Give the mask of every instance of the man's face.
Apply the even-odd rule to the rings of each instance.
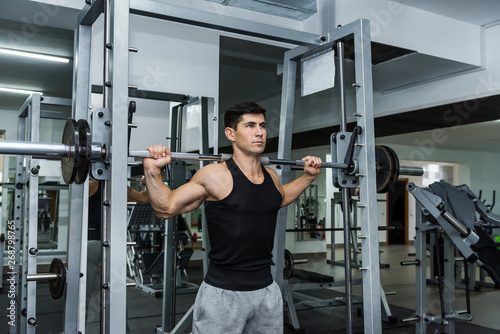
[[[263,114],[243,114],[241,120],[238,124],[236,130],[230,128],[226,128],[226,134],[230,140],[236,144],[237,148],[246,153],[255,154],[262,154],[265,148],[267,135],[265,117]]]

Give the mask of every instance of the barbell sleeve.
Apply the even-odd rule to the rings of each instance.
[[[417,260],[405,261],[401,261],[400,264],[402,266],[409,266],[411,265],[420,266],[420,260],[416,259]]]
[[[41,281],[43,282],[57,279],[59,276],[58,274],[50,273],[42,273],[38,274],[28,274],[26,277],[26,281],[30,282],[33,281]]]
[[[415,317],[403,318],[401,320],[402,323],[413,322],[419,322],[420,320],[420,316],[416,315]]]
[[[409,166],[400,166],[399,169],[399,173],[400,175],[413,176],[421,176],[425,173],[424,172],[423,168],[419,167]]]
[[[54,143],[29,142],[17,141],[0,141],[0,154],[25,155],[31,155],[53,157],[62,157],[72,153],[72,149],[69,145]]]

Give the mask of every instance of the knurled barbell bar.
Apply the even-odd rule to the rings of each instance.
[[[66,282],[66,270],[64,264],[62,260],[58,258],[54,258],[51,263],[49,269],[48,273],[29,274],[25,277],[27,282],[49,282],[49,290],[51,295],[53,299],[57,299],[61,298],[64,293]]]
[[[99,143],[93,143],[90,128],[88,122],[82,119],[78,121],[67,119],[63,133],[62,144],[14,141],[0,141],[0,154],[32,155],[51,158],[60,157],[63,179],[66,184],[75,183],[80,184],[84,182],[89,172],[91,161],[105,161],[107,153],[106,147]],[[419,176],[423,175],[423,169],[418,167],[400,166],[398,158],[395,152],[387,146],[375,146],[376,164],[377,192],[387,192],[395,183],[400,175],[410,175]],[[172,152],[172,159],[181,160],[208,161],[225,161],[231,158],[231,154],[222,154],[216,155]],[[304,166],[305,162],[301,160],[276,159],[263,156],[261,160],[264,165],[273,164],[277,165]],[[129,150],[128,157],[147,158],[151,156],[148,150]],[[322,162],[322,168],[348,169],[348,166],[344,163]]]

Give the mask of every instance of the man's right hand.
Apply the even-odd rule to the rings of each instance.
[[[160,169],[171,162],[171,152],[168,147],[160,145],[153,145],[146,149],[150,152],[151,158],[143,158],[143,164],[144,168],[156,168]]]

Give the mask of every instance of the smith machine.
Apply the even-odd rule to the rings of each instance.
[[[384,161],[375,159],[372,90],[370,32],[368,20],[360,20],[329,32],[328,39],[316,35],[194,10],[146,0],[115,1],[111,0],[96,0],[86,6],[79,17],[79,25],[75,32],[75,60],[72,107],[72,118],[66,122],[62,144],[38,143],[36,137],[28,138],[31,142],[16,141],[0,142],[0,153],[32,156],[27,168],[30,183],[36,182],[38,172],[36,158],[61,157],[64,181],[70,184],[70,218],[67,257],[67,269],[56,260],[47,276],[36,272],[36,264],[28,265],[26,279],[28,287],[42,280],[52,282],[55,294],[66,286],[64,320],[64,333],[76,333],[83,328],[84,318],[79,291],[82,248],[81,233],[87,207],[88,187],[84,187],[88,174],[104,183],[102,214],[103,218],[102,238],[101,333],[126,333],[126,294],[127,204],[126,193],[128,157],[149,157],[149,152],[124,149],[124,144],[128,136],[127,99],[138,91],[128,84],[128,53],[134,50],[129,47],[128,34],[122,31],[129,31],[129,14],[151,17],[299,45],[285,54],[278,159],[266,159],[262,162],[283,165],[279,173],[283,183],[288,182],[290,166],[300,166],[303,162],[290,159],[297,63],[329,50],[336,49],[339,61],[340,131],[331,137],[332,163],[325,162],[323,166],[332,169],[336,186],[342,189],[345,233],[344,244],[349,248],[349,188],[360,187],[361,232],[363,287],[363,309],[365,332],[381,333],[381,308],[377,224],[372,221],[376,214],[376,189],[397,180],[398,174],[421,175],[421,169],[399,166],[396,156]],[[93,124],[91,131],[87,121],[89,114],[91,35],[92,25],[103,12],[105,20],[104,37],[105,52],[104,61],[103,108],[94,111]],[[355,95],[356,109],[354,113],[357,125],[352,132],[347,131],[347,113],[345,105],[343,70],[344,43],[350,40],[354,41]],[[273,254],[275,261],[273,272],[275,279],[282,287],[286,299],[290,300],[288,285],[283,276],[287,211],[283,208],[279,213]],[[156,333],[183,333],[189,326],[192,315],[192,308],[176,326],[168,305],[164,301],[162,325]],[[346,251],[345,266],[346,302],[346,326],[348,334],[352,332],[351,252]],[[28,294],[22,333],[36,333],[36,309]],[[209,155],[176,153],[173,159],[222,161],[228,158],[223,155]],[[288,313],[294,327],[299,328],[294,310],[289,308]],[[37,253],[28,249],[29,256],[35,257]],[[23,175],[22,164],[16,173]]]
[[[361,231],[359,237],[362,250],[362,277],[364,332],[382,333],[381,294],[379,267],[378,229],[377,222],[376,191],[385,192],[397,181],[399,174],[414,175],[423,175],[423,169],[400,166],[397,157],[392,150],[385,147],[378,147],[375,155],[371,63],[371,45],[369,21],[362,19],[331,31],[328,35],[328,42],[316,47],[298,47],[285,53],[283,79],[278,158],[290,159],[297,72],[298,62],[302,66],[302,91],[319,91],[315,88],[304,88],[304,83],[311,82],[313,86],[323,79],[316,77],[318,72],[327,73],[337,76],[340,124],[340,131],[331,135],[332,164],[343,163],[345,167],[332,168],[334,186],[342,189],[342,205],[344,228],[346,332],[353,333],[351,260],[349,246],[354,240],[350,240],[351,231],[350,216],[351,210],[350,189],[359,187],[360,193],[357,206],[360,210]],[[281,286],[284,294],[289,319],[294,328],[299,328],[290,287],[287,280],[283,280],[284,253],[287,212],[284,208],[279,211],[275,240],[274,257],[276,262],[274,277]],[[356,120],[356,125],[351,133],[347,128],[348,115],[345,100],[346,84],[344,80],[344,51],[346,42],[352,42],[354,54],[354,82],[348,84],[354,88],[355,106],[352,115]],[[279,172],[282,182],[288,183],[290,167],[285,165]],[[336,56],[338,75],[328,69],[332,67],[334,59],[324,55],[336,50]],[[323,66],[321,71],[313,71],[314,77],[306,70],[308,63],[320,58],[312,66]]]

